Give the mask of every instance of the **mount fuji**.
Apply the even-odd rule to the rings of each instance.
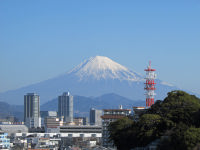
[[[35,92],[40,95],[41,103],[42,104],[57,97],[66,91],[70,91],[71,95],[77,95],[93,97],[98,96],[109,93],[115,93],[133,100],[145,100],[144,91],[144,76],[134,71],[132,71],[125,67],[112,60],[107,57],[101,56],[96,56],[84,61],[79,65],[73,69],[68,72],[51,79],[43,81],[39,83],[34,84],[15,90],[5,92],[0,94],[0,100],[12,104],[23,104],[23,96],[27,93]],[[156,92],[157,94],[155,99],[163,99],[169,91],[174,90],[179,88],[173,86],[162,81],[158,79],[156,80],[157,84],[156,86],[157,88]]]

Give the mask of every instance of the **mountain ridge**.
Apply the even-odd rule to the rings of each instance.
[[[114,93],[106,93],[106,94],[96,97],[87,97],[76,95],[74,95],[74,117],[84,117],[89,116],[90,107],[91,108],[99,109],[114,108],[118,108],[120,104],[121,106],[122,104],[123,108],[127,108],[132,109],[132,106],[141,106],[145,105],[145,101],[140,100],[134,101],[131,100],[125,97],[118,95]],[[23,105],[12,105],[5,102],[0,102],[0,119],[10,117],[8,116],[13,116],[20,120],[21,121],[23,121],[24,116],[23,115],[24,112]],[[40,111],[57,111],[58,107],[58,100],[57,98],[53,98],[53,99],[45,103],[40,106]]]
[[[96,56],[86,60],[73,69],[64,74],[58,76],[38,83],[27,86],[14,90],[2,93],[0,93],[0,101],[4,101],[13,104],[23,104],[23,98],[26,93],[35,92],[40,95],[41,105],[52,99],[60,95],[64,92],[69,91],[74,95],[82,95],[87,97],[94,96],[98,96],[102,95],[106,93],[115,93],[133,100],[139,100],[137,99],[145,100],[144,91],[144,77],[141,75],[115,62],[108,57],[100,56]],[[162,99],[166,96],[168,91],[179,89],[172,85],[162,84],[165,83],[157,78],[156,83],[157,90],[156,91],[157,95],[154,99]]]
[[[90,108],[100,109],[107,109],[111,108],[115,109],[119,108],[119,105],[122,105],[124,109],[125,108],[132,109],[133,106],[145,106],[145,101],[139,100],[134,101],[127,98],[114,93],[106,93],[106,94],[96,97],[87,97],[76,95],[74,97],[74,115],[75,117],[80,116],[88,116],[89,114]],[[45,111],[50,110],[58,111],[57,110],[57,106],[58,100],[59,99],[55,98],[42,105],[41,106],[41,110]]]

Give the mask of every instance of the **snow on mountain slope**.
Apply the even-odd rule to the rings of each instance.
[[[41,98],[41,104],[42,104],[60,95],[64,92],[69,91],[74,95],[78,95],[90,97],[91,96],[98,96],[102,95],[106,93],[115,93],[133,100],[145,100],[144,91],[144,76],[141,75],[135,72],[130,70],[123,66],[113,61],[107,57],[101,56],[95,56],[97,57],[92,57],[82,63],[70,71],[66,73],[51,79],[46,80],[39,83],[34,84],[21,88],[3,93],[0,93],[0,101],[6,102],[10,104],[23,104],[23,97],[26,93],[30,93],[35,92],[39,94]],[[155,99],[162,99],[166,96],[168,91],[178,89],[174,86],[169,85],[162,81],[157,79],[156,83],[156,95]]]
[[[105,79],[113,79],[126,80],[135,81],[139,81],[143,80],[143,77],[136,73],[131,71],[125,67],[115,62],[107,57],[101,56],[98,56],[94,57],[89,58],[91,59],[86,60],[82,63],[69,72],[69,74],[74,74],[80,78],[80,80],[86,80],[91,77],[96,80]]]

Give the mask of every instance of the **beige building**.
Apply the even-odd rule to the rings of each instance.
[[[73,120],[75,125],[79,126],[82,125],[83,125],[83,118],[74,118]]]
[[[63,121],[61,120],[60,122],[59,118],[53,117],[46,117],[44,122],[45,126],[45,131],[48,133],[58,133],[59,131],[59,127],[62,126],[63,126]]]

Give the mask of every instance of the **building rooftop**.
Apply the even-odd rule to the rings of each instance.
[[[105,111],[131,111],[131,109],[102,109]]]
[[[146,109],[146,107],[142,106],[135,106],[137,107],[133,107],[133,109]]]
[[[0,130],[1,128],[2,132],[11,133],[27,132],[26,133],[28,132],[28,128],[24,125],[0,125]]]
[[[125,115],[118,115],[114,114],[116,115],[104,115],[100,117],[103,119],[119,119],[125,117]]]

